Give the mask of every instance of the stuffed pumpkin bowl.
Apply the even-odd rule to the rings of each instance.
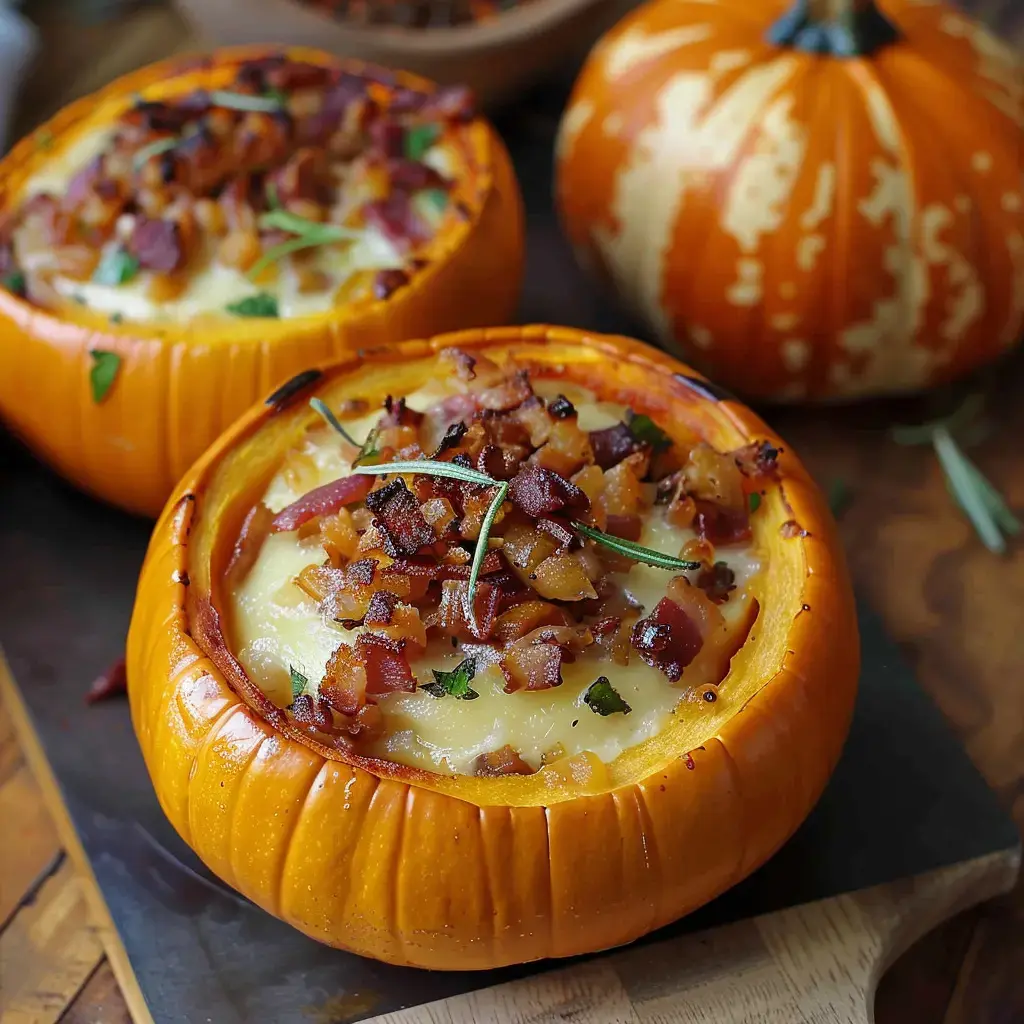
[[[850,584],[828,507],[800,463],[752,413],[672,358],[627,339],[537,326],[467,331],[357,354],[299,376],[227,430],[180,482],[156,526],[141,576],[128,642],[128,687],[133,721],[162,809],[211,870],[261,907],[322,942],[394,963],[436,969],[477,969],[593,951],[628,942],[695,909],[746,876],[784,843],[816,802],[841,752],[855,699],[860,645]]]
[[[523,252],[522,203],[507,152],[489,124],[475,115],[469,91],[306,49],[219,49],[207,57],[180,57],[144,68],[67,107],[0,161],[0,419],[62,474],[84,489],[130,511],[156,517],[178,479],[223,429],[270,389],[300,370],[352,349],[509,319],[518,300]]]

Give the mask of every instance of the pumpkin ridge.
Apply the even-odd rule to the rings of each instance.
[[[295,812],[291,817],[287,834],[284,838],[283,850],[278,867],[276,881],[270,894],[271,912],[276,916],[282,916],[283,891],[288,872],[288,863],[299,824],[308,807],[311,795],[324,772],[328,770],[330,762],[321,759],[320,767],[312,774],[301,801],[297,803]],[[292,742],[287,738],[282,738],[285,743]],[[319,756],[311,751],[313,757]]]

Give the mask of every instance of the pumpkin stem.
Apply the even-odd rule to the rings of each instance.
[[[791,8],[769,28],[768,40],[774,44],[810,52],[846,58],[867,56],[884,46],[898,41],[901,37],[899,29],[878,8],[873,0],[795,0]]]

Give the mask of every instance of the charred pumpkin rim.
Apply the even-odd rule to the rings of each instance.
[[[776,584],[785,565],[800,578],[800,586],[785,602],[793,612],[777,657],[746,701],[709,730],[704,742],[687,749],[657,750],[672,729],[671,725],[610,761],[611,784],[594,792],[538,772],[534,775],[493,778],[442,775],[385,760],[360,756],[325,746],[294,726],[248,677],[230,651],[221,628],[216,598],[217,577],[207,559],[195,565],[194,530],[212,532],[211,549],[234,541],[236,530],[204,521],[203,497],[228,454],[271,422],[290,417],[304,425],[314,414],[298,404],[284,412],[262,403],[252,408],[210,448],[181,485],[186,490],[166,507],[153,536],[168,536],[175,551],[170,582],[175,585],[172,611],[164,619],[209,658],[228,686],[259,720],[328,761],[338,761],[378,777],[417,785],[484,805],[547,805],[636,783],[656,775],[676,759],[686,759],[716,738],[725,744],[733,722],[749,706],[755,706],[772,684],[789,685],[788,677],[805,678],[794,664],[802,645],[798,635],[812,625],[815,614],[810,591],[822,582],[845,585],[845,572],[826,505],[802,467],[788,452],[784,443],[751,412],[730,398],[712,398],[707,380],[670,357],[630,339],[540,325],[459,332],[355,353],[317,369],[320,375],[306,397],[361,369],[428,359],[444,348],[490,349],[506,347],[532,367],[559,365],[550,358],[550,345],[589,350],[597,359],[619,361],[672,382],[666,396],[707,414],[742,441],[766,440],[781,447],[779,483],[765,497],[762,508],[775,509],[754,531],[754,540],[769,551],[773,567],[759,577],[778,606],[787,592]],[[744,671],[759,638],[750,636],[739,650],[722,687],[734,673]],[[615,388],[592,379],[591,383],[605,399]],[[529,358],[535,346],[538,357],[548,350],[548,359],[532,365]],[[764,624],[764,600],[753,629]],[[574,372],[570,379],[587,386],[586,376]],[[614,766],[628,758],[627,766],[617,774]],[[755,578],[752,594],[757,599],[760,589]]]
[[[192,322],[164,324],[142,320],[117,323],[84,307],[71,306],[56,313],[5,290],[0,290],[0,314],[22,318],[27,310],[40,330],[74,327],[107,336],[169,343],[201,341],[203,345],[223,346],[246,341],[273,341],[307,331],[327,322],[339,325],[372,317],[383,305],[402,301],[415,292],[430,287],[434,276],[466,242],[480,220],[494,185],[494,172],[501,143],[488,122],[479,114],[464,127],[463,172],[454,179],[451,194],[454,202],[461,202],[466,210],[465,218],[435,235],[421,252],[428,265],[417,271],[408,283],[387,297],[350,305],[342,304],[319,313],[276,320],[203,316]],[[352,58],[341,58],[311,47],[252,45],[219,48],[206,55],[185,55],[146,65],[71,103],[18,142],[0,162],[0,213],[17,203],[26,180],[83,131],[101,127],[136,98],[136,94],[168,81],[172,88],[159,96],[173,96],[176,82],[192,74],[211,76],[212,84],[245,62],[276,55],[321,66],[342,67],[359,75],[377,75],[393,80],[393,85],[434,92],[438,84],[413,73],[386,69],[373,63]]]

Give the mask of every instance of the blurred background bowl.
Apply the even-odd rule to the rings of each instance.
[[[337,54],[414,72],[443,83],[465,83],[473,89],[481,106],[492,108],[513,99],[568,60],[579,59],[600,35],[634,4],[626,0],[524,0],[483,20],[451,25],[435,24],[454,8],[453,0],[365,0],[359,7],[359,20],[343,15],[341,8],[355,5],[339,4],[337,14],[300,0],[176,0],[176,5],[205,43],[215,46],[260,43],[314,46]],[[419,17],[430,8],[430,21],[421,28],[402,23]]]

